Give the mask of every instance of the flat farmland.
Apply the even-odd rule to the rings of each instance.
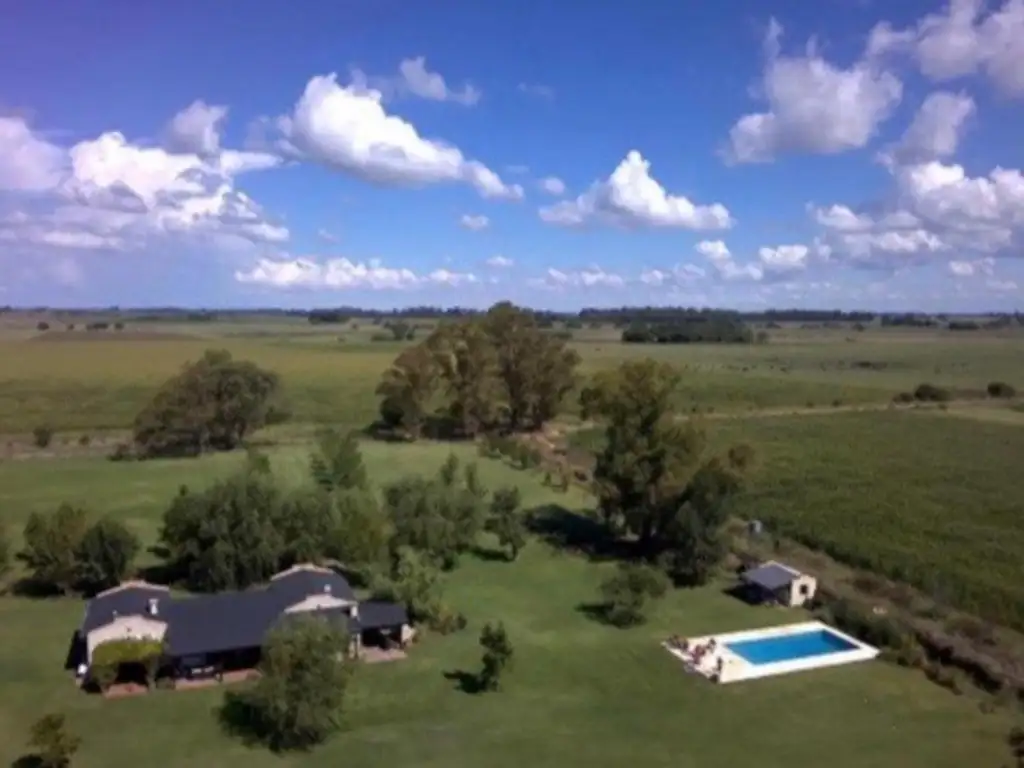
[[[359,667],[348,695],[344,731],[313,752],[277,756],[227,737],[218,727],[215,714],[225,692],[218,688],[106,700],[77,691],[63,665],[71,632],[83,617],[81,600],[5,597],[0,603],[0,765],[18,765],[30,724],[44,712],[61,712],[84,742],[74,764],[83,768],[125,768],[139,766],[249,768],[345,764],[458,768],[568,765],[727,768],[749,764],[751,744],[757,745],[757,764],[766,768],[817,768],[828,753],[830,768],[949,768],[1000,765],[1012,714],[1002,711],[984,715],[970,696],[954,696],[913,671],[880,661],[718,687],[685,672],[658,644],[669,634],[697,635],[802,620],[802,612],[750,607],[723,594],[720,584],[672,591],[654,610],[648,624],[631,630],[613,629],[591,620],[578,606],[593,601],[614,563],[594,563],[533,539],[514,563],[468,556],[444,579],[445,599],[470,620],[466,630],[444,637],[428,634],[403,661]],[[87,502],[96,514],[107,513],[126,521],[152,544],[160,515],[181,481],[198,488],[242,465],[240,453],[191,460],[115,463],[102,460],[25,460],[0,463],[0,505],[16,536],[29,510],[50,509],[61,500]],[[515,647],[515,660],[500,693],[473,697],[459,690],[453,676],[480,668],[479,632],[485,622],[504,621]],[[412,468],[433,472],[449,453],[449,445],[367,444],[364,453],[370,477],[381,484]],[[518,472],[498,462],[481,460],[481,480],[487,488],[510,483],[520,486],[526,507],[548,504],[581,511],[594,502],[581,493],[560,494],[541,485],[539,474]],[[275,474],[286,484],[303,481],[308,448],[269,451]],[[465,444],[453,450],[467,461],[476,454]]]
[[[341,326],[313,326],[295,319],[275,322],[148,323],[120,332],[52,331],[42,335],[21,327],[0,332],[0,434],[25,433],[44,423],[64,432],[125,428],[162,381],[209,348],[222,348],[274,370],[282,377],[284,395],[297,422],[328,422],[353,426],[366,425],[376,414],[375,384],[401,348],[401,344],[371,341],[382,329],[369,323]],[[630,359],[649,356],[676,364],[685,373],[677,404],[681,411],[746,411],[784,407],[805,408],[887,403],[896,392],[911,389],[925,381],[963,391],[980,392],[993,379],[1024,386],[1024,334],[952,333],[945,331],[853,331],[786,329],[772,332],[772,342],[764,345],[623,345],[612,328],[576,330],[572,344],[582,356],[581,374],[588,375]]]
[[[1019,465],[1024,453],[1024,425],[965,417],[937,410],[911,410],[707,420],[710,438],[722,447],[742,441],[754,446],[760,461],[749,492],[739,498],[734,511],[743,518],[763,520],[770,532],[799,541],[849,564],[919,586],[942,602],[1017,629],[1024,629],[1024,485]],[[601,442],[599,430],[575,436],[576,445],[592,450]]]

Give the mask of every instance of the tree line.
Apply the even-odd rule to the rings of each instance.
[[[647,343],[670,344],[701,343],[752,343],[756,338],[752,330],[734,315],[696,314],[694,315],[681,315],[675,320],[650,323],[635,321],[622,332],[621,338],[624,343]]]

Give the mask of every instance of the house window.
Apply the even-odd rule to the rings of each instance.
[[[808,584],[801,584],[799,588],[799,594],[803,597],[808,596],[810,589]]]

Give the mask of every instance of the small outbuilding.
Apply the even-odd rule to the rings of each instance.
[[[741,575],[742,582],[750,589],[758,594],[761,602],[770,602],[789,607],[800,607],[814,598],[817,588],[817,580],[812,576],[803,573],[787,565],[773,560],[748,570]]]

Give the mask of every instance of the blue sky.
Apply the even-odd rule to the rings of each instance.
[[[945,310],[1011,309],[1021,305],[1024,214],[1024,0],[884,3],[854,0],[700,3],[635,2],[478,3],[467,0],[353,0],[302,4],[256,0],[245,5],[187,0],[172,4],[54,2],[11,4],[0,29],[0,304],[285,306],[442,304],[484,305],[503,298],[544,307],[646,303],[747,307],[782,306]]]

